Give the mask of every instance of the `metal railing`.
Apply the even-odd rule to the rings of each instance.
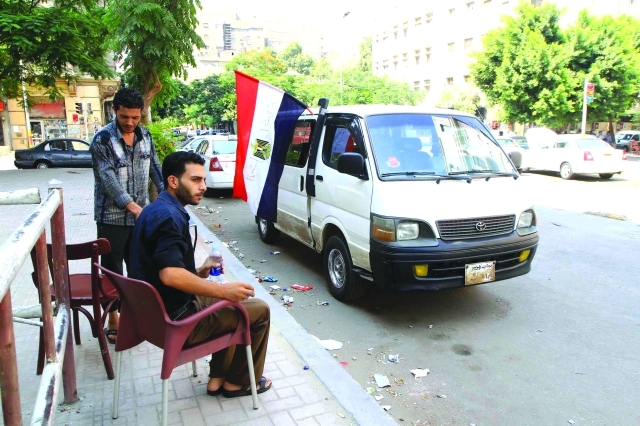
[[[68,277],[63,197],[62,188],[50,188],[47,198],[41,202],[38,189],[23,190],[0,193],[0,205],[39,204],[33,211],[0,247],[0,385],[4,424],[8,426],[21,425],[22,421],[15,340],[13,321],[42,326],[44,340],[45,364],[31,420],[31,425],[53,424],[60,384],[62,379],[65,403],[74,403],[77,399],[76,376],[70,317],[70,293]],[[11,285],[34,247],[36,252],[36,272],[40,285],[38,289],[40,304],[12,310],[11,295]],[[53,278],[58,312],[54,323],[52,306],[45,231],[48,220],[51,226]],[[42,317],[42,322],[25,319]]]

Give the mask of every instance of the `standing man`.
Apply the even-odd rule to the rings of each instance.
[[[174,321],[184,319],[221,299],[242,303],[249,315],[252,353],[258,394],[270,389],[272,381],[262,376],[267,351],[270,323],[270,307],[262,300],[253,298],[255,289],[249,284],[240,282],[220,284],[206,280],[211,267],[217,266],[209,256],[199,268],[195,267],[194,248],[189,230],[189,214],[183,206],[199,204],[206,190],[204,159],[196,153],[179,151],[166,156],[162,168],[165,190],[142,213],[136,223],[131,244],[130,277],[148,282],[156,288],[164,303],[167,314]],[[225,370],[224,363],[229,347],[211,355],[207,394],[212,396],[221,395],[228,398],[250,395],[250,379],[245,351],[235,350],[229,367]],[[236,329],[238,322],[238,313],[233,307],[225,307],[200,320],[186,339],[185,345],[195,344]]]
[[[94,186],[94,216],[97,226],[97,237],[109,240],[112,252],[101,256],[101,266],[119,274],[123,275],[123,262],[129,265],[129,247],[135,223],[143,208],[149,203],[148,196],[149,178],[157,186],[159,193],[164,188],[161,175],[161,170],[152,138],[148,130],[139,126],[144,102],[140,93],[130,88],[122,88],[114,95],[113,104],[115,119],[94,135],[90,148],[95,181]],[[116,312],[120,305],[114,304],[109,313],[108,325],[105,332],[110,343],[115,343],[119,318]]]

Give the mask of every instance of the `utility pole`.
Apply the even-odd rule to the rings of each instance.
[[[88,129],[88,110],[87,112],[88,107],[88,103],[84,102],[83,103],[83,115],[85,126],[85,136],[86,140],[89,140]]]
[[[583,92],[583,101],[582,122],[582,126],[581,133],[584,134],[586,133],[587,114],[588,104],[593,101],[595,89],[594,84],[589,82],[587,77],[585,77]]]
[[[24,79],[21,79],[22,89],[23,93],[24,111],[26,123],[27,141],[27,147],[30,148],[32,147],[31,131],[30,122],[29,110],[28,101],[28,95]],[[23,67],[23,62],[24,61],[20,60],[20,66]]]

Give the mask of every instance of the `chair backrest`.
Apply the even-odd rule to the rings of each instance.
[[[155,345],[164,349],[167,324],[169,318],[166,312],[163,301],[155,288],[146,282],[122,276],[100,266],[96,262],[95,266],[101,270],[109,279],[119,293],[121,302],[120,323],[116,345],[116,351],[123,351],[136,346],[146,340]]]

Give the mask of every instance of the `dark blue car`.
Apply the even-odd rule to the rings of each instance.
[[[30,149],[16,150],[14,164],[17,169],[32,168],[44,169],[54,167],[92,167],[92,161],[88,142],[80,139],[63,138],[47,140]]]

